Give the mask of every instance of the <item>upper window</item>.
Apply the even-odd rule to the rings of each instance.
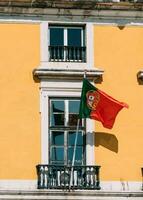
[[[51,25],[50,27],[49,25],[49,37],[50,35],[49,42],[49,61],[53,61],[74,62],[86,62],[86,56],[85,37],[85,31],[83,26],[79,27],[80,26],[71,27],[73,26],[67,26],[67,27]]]

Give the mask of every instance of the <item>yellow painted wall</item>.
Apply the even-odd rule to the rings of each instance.
[[[34,82],[32,74],[32,70],[39,65],[39,53],[40,49],[39,44],[40,44],[39,25],[37,24],[0,24],[0,179],[32,179],[36,177],[35,169],[35,165],[40,162],[40,147],[39,106],[39,84]]]
[[[103,128],[99,122],[96,122],[96,128],[95,139],[96,149],[95,147],[96,155],[96,160],[97,164],[101,165],[101,179],[104,180],[138,181],[141,181],[141,167],[143,167],[143,85],[140,85],[137,80],[137,72],[143,68],[143,27],[131,26],[124,27],[123,29],[119,29],[119,27],[110,26],[94,26],[94,56],[95,66],[104,69],[103,81],[102,84],[97,84],[97,87],[101,89],[115,98],[121,101],[128,103],[130,109],[123,109],[118,115],[114,126],[111,130]]]

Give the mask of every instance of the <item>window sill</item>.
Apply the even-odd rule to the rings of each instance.
[[[87,64],[88,66],[87,62],[66,62],[62,61],[60,62],[52,61],[50,62],[41,62],[41,66],[38,68],[44,68],[48,69],[48,68],[57,70],[58,69],[68,69],[72,70],[70,69],[76,69],[74,70],[79,69],[77,70],[82,69],[80,70],[87,68]]]

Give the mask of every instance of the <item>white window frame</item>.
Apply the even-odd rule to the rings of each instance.
[[[68,147],[67,137],[68,133],[69,132],[73,131],[75,132],[77,127],[75,126],[77,125],[72,126],[71,129],[66,130],[67,125],[69,128],[68,124],[69,118],[69,102],[72,101],[78,101],[79,103],[80,99],[78,98],[73,98],[65,97],[63,98],[59,97],[61,98],[57,97],[59,98],[52,97],[54,98],[50,98],[49,106],[50,110],[49,114],[52,113],[51,101],[63,101],[64,103],[65,109],[63,114],[65,119],[63,127],[64,127],[62,131],[60,128],[60,126],[55,126],[55,129],[51,128],[49,126],[49,133],[51,136],[53,130],[54,131],[60,131],[64,132],[64,145],[62,147],[64,146],[64,155],[65,161],[64,159],[65,163],[63,164],[67,164],[68,162],[67,158],[68,158],[66,151],[67,151]],[[83,135],[85,135],[85,122],[86,121],[82,120],[82,130],[80,127],[79,132],[82,132]],[[85,161],[81,164],[85,164],[86,153],[82,152],[82,158],[83,158],[85,159],[81,161]],[[85,142],[83,138],[83,142],[84,142],[82,146],[83,146],[83,147],[85,151]],[[49,125],[53,127],[51,123],[51,122],[50,120]],[[52,143],[49,140],[50,144]],[[49,150],[49,154],[50,156],[50,152]],[[51,117],[50,114],[49,117]],[[74,127],[74,130],[73,129]],[[50,150],[50,147],[49,148]]]
[[[85,30],[85,25],[77,25],[79,26],[72,25],[72,26],[68,24],[67,26],[61,25],[59,23],[59,27],[56,23],[56,25],[52,24],[49,24],[48,33],[49,37],[48,40],[48,46],[50,46],[50,30],[51,26],[53,28],[63,28],[64,41],[62,42],[64,42],[63,46],[67,46],[68,48],[68,31],[69,27],[71,29],[80,29],[81,31],[80,40],[81,38],[81,47],[83,47],[83,45],[86,46],[85,43],[86,45],[86,38],[83,38]],[[70,62],[74,61],[74,64],[75,62],[76,64],[76,60],[74,60],[66,61],[66,55],[66,52],[64,48],[64,57],[61,61],[62,62],[67,61],[65,62],[68,63],[66,62]],[[49,59],[48,63],[49,62],[53,62],[52,60]],[[78,60],[77,62],[80,63],[81,60]],[[49,51],[48,49],[48,53],[50,57]],[[86,59],[86,53],[85,55],[85,61]],[[57,61],[58,62],[60,62],[60,59]],[[54,62],[56,62],[56,61],[55,59]]]
[[[65,23],[67,26],[70,25],[74,27],[74,26],[78,26],[80,27],[85,26],[85,37],[86,55],[86,61],[85,63],[75,62],[71,63],[73,62],[49,62],[49,53],[48,49],[49,43],[49,26],[50,24],[57,25],[57,24],[62,25],[62,23],[58,22],[53,22],[55,23],[44,21],[40,24],[40,64],[39,68],[44,68],[59,69],[82,69],[84,70],[89,69],[93,69],[94,67],[94,58],[93,60],[94,54],[94,45],[93,28],[93,24],[91,23]]]
[[[53,97],[58,97],[62,98],[66,97],[70,98],[78,98],[80,97],[81,87],[81,83],[74,83],[70,82],[65,84],[65,82],[61,82],[60,84],[55,82],[45,81],[41,81],[41,101],[40,99],[41,107],[41,164],[49,164],[49,117],[49,99]],[[94,124],[92,120],[88,119],[86,121],[86,165],[95,165],[95,161],[94,136]],[[60,85],[60,87],[57,86]],[[75,86],[76,84],[76,88]]]

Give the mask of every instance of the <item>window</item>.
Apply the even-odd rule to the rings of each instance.
[[[76,133],[76,128],[79,109],[79,105],[80,101],[77,99],[70,99],[66,98],[62,99],[56,98],[51,98],[50,101],[50,119],[49,117],[50,123],[49,131],[50,133],[50,138],[49,142],[50,150],[49,155],[50,153],[49,159],[50,157],[49,164],[66,165],[71,164],[73,155],[75,137]],[[81,120],[79,129],[78,133],[78,137],[76,149],[75,165],[81,165],[85,164],[85,120]]]
[[[50,27],[49,25],[49,61],[55,61],[74,62],[86,62],[86,56],[85,37],[85,27],[83,26],[80,27],[76,26],[75,27],[69,26],[68,27],[58,26],[51,25]]]

